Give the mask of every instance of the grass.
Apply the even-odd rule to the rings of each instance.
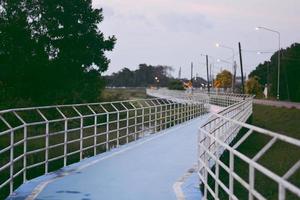
[[[155,108],[153,107],[144,107],[134,111],[129,111],[127,116],[127,111],[122,110],[118,119],[116,112],[109,114],[109,122],[107,124],[106,115],[98,116],[96,130],[97,134],[96,138],[99,145],[96,150],[96,153],[99,154],[117,146],[117,143],[121,145],[138,139],[145,134],[151,134],[170,127],[188,120],[188,116],[194,117],[199,116],[204,109],[202,105],[196,105],[197,110],[194,116],[189,110],[180,110],[187,105],[179,104],[175,113],[170,105]],[[67,144],[67,152],[77,152],[80,148],[80,142],[75,140],[80,138],[80,119],[69,119],[67,123],[68,130],[66,134],[64,130],[64,119],[49,123],[49,146],[63,143],[65,135],[68,135],[67,141],[72,143]],[[94,141],[93,135],[95,130],[94,127],[94,117],[85,117],[82,122],[84,126],[91,126],[83,129],[82,133],[83,137],[83,148],[87,147],[93,147]],[[27,137],[44,136],[46,128],[45,124],[40,125],[33,125],[27,128]],[[27,141],[27,152],[45,148],[45,138],[43,137]],[[29,154],[26,160],[28,166],[45,160],[45,151]],[[45,171],[45,165],[31,168],[27,172],[27,180],[43,175]],[[49,150],[49,159],[64,155],[64,149],[62,145]],[[0,136],[0,150],[10,146],[10,133]],[[10,150],[0,153],[0,167],[10,162]],[[63,158],[49,163],[49,171],[54,171],[63,167]],[[14,143],[24,139],[24,128],[20,128],[14,132]],[[0,171],[0,185],[9,178],[10,170],[9,167],[4,170]],[[24,153],[24,145],[21,143],[14,147],[14,158],[16,158]],[[23,158],[14,163],[14,174],[23,168],[24,164]],[[14,179],[14,190],[23,183],[23,172]],[[67,157],[67,165],[74,163],[79,161],[79,153]],[[23,118],[27,117],[32,122],[41,120],[32,112],[23,114]],[[9,193],[9,187],[8,185],[0,190],[0,199],[4,199]],[[83,152],[83,158],[94,155],[93,148],[89,148]],[[15,118],[9,115],[4,117],[16,126],[18,125]],[[0,133],[8,128],[0,123]],[[56,115],[52,109],[52,113],[47,116],[54,119]],[[66,110],[67,116],[72,115],[72,110]],[[107,136],[109,141],[107,147],[105,143]],[[105,107],[110,111],[114,108]],[[117,134],[121,137],[117,141]],[[113,104],[118,108],[118,104]],[[191,110],[192,105],[188,106]],[[87,115],[88,113],[83,112]]]
[[[146,99],[147,97],[145,88],[121,88],[119,89],[105,89],[102,94],[101,98],[103,102],[119,101],[123,100],[140,99]],[[55,145],[64,141],[63,131],[64,129],[64,124],[63,120],[58,122],[49,123],[49,129],[50,133],[49,140],[49,145]],[[134,120],[128,120],[131,126],[128,130],[129,134],[134,134],[128,137],[128,141],[134,140],[135,132],[140,132],[142,119],[141,115],[142,109],[137,112],[130,112],[130,117],[136,114],[141,117],[137,117],[136,126]],[[68,141],[77,140],[80,136],[80,131],[78,130],[80,126],[80,119],[68,120],[68,128],[75,131],[68,131]],[[26,161],[28,165],[43,161],[45,160],[45,151],[28,155]],[[43,135],[45,132],[45,125],[28,126],[28,137],[32,136]],[[27,151],[39,149],[45,146],[45,139],[34,139],[27,143]],[[44,174],[45,168],[44,166],[39,166],[27,170],[27,177],[28,180]],[[102,134],[97,137],[97,143],[102,143],[106,141],[106,125],[99,125],[97,128],[97,134]],[[49,150],[49,159],[62,155],[64,151],[63,146],[60,146]],[[22,116],[25,121],[32,122],[41,120],[37,114],[32,112],[27,112]],[[0,136],[0,150],[9,146],[10,142],[10,137],[9,133],[4,135]],[[49,165],[49,171],[54,171],[63,167],[63,159],[59,159],[51,162]],[[126,113],[122,112],[120,118],[119,125],[120,131],[119,130],[120,137],[126,133],[126,129],[122,128],[126,122]],[[112,140],[116,137],[117,122],[109,123],[109,139]],[[0,167],[9,162],[10,156],[10,151],[7,151],[0,154]],[[14,147],[14,159],[23,154],[24,145],[22,143]],[[9,178],[9,172],[10,168],[7,168],[0,172],[0,185]],[[14,142],[22,141],[24,137],[23,135],[24,129],[22,128],[15,131],[14,136]],[[79,161],[79,153],[67,157],[67,163],[68,165]],[[14,173],[15,173],[22,169],[24,164],[22,158],[14,163]],[[68,144],[68,152],[78,151],[80,143],[79,142],[76,142]],[[22,173],[14,179],[14,190],[23,182],[23,173]],[[13,116],[5,116],[14,127],[22,124]],[[0,200],[5,198],[8,195],[9,189],[8,185],[0,190]],[[170,125],[165,118],[157,121],[158,124],[164,124],[166,125],[157,127],[157,130],[166,128]],[[85,128],[83,131],[83,137],[87,137],[94,133],[94,128]],[[84,126],[91,125],[94,123],[94,117],[84,118]],[[84,140],[83,148],[93,145],[93,138]],[[59,115],[55,114],[52,110],[47,111],[49,119],[57,119]],[[98,154],[106,151],[107,149],[106,145],[99,145],[96,150]],[[83,157],[88,157],[93,155],[93,149],[91,148],[83,152]],[[145,123],[144,125],[146,129],[149,125],[149,131],[151,131],[154,124],[146,124],[150,116],[144,116]],[[108,144],[108,149],[112,148],[116,145],[117,141],[114,140]],[[5,126],[0,119],[0,132],[5,130]],[[110,114],[110,121],[116,121],[116,114]],[[107,119],[102,119],[102,117],[98,117],[98,123],[105,123]],[[74,111],[65,110],[70,116],[74,116]],[[154,108],[151,108],[151,113],[152,120],[154,117]],[[63,133],[51,136],[50,134],[58,131]],[[124,138],[117,142],[123,144],[126,140]],[[145,114],[150,111],[150,109],[145,109]],[[138,135],[142,133],[135,133]]]
[[[101,97],[102,101],[106,102],[124,100],[141,99],[145,99],[147,98],[146,89],[144,88],[104,88],[106,89],[102,92]]]
[[[281,133],[285,135],[299,139],[300,139],[300,111],[299,109],[291,108],[292,109],[284,108],[280,108],[271,106],[259,105],[255,104],[254,106],[253,119],[253,124],[260,127],[277,132]]]
[[[299,139],[300,133],[300,110],[282,108],[260,105],[254,105],[253,111],[253,115],[248,122],[254,125],[277,132],[287,136]],[[283,176],[289,168],[291,168],[296,162],[300,160],[300,150],[297,146],[290,145],[284,142],[278,141],[257,161],[259,163],[279,176]],[[250,158],[252,158],[258,153],[260,149],[270,141],[271,137],[257,133],[253,133],[246,141],[239,146],[237,150]],[[255,171],[255,189],[267,199],[278,199],[278,184],[268,177],[256,170]],[[245,182],[249,183],[249,165],[235,156],[234,163],[234,172],[242,178]],[[234,194],[240,199],[248,199],[248,191],[236,180],[234,180]],[[220,179],[228,188],[229,182],[229,175],[227,171],[220,166]],[[300,188],[300,169],[293,176],[288,179],[288,181]],[[229,166],[229,153],[225,152],[220,158],[222,162]],[[228,199],[228,194],[219,187],[219,199]],[[286,199],[292,200],[300,199],[291,193],[287,191]],[[249,130],[243,129],[232,143],[232,145],[246,132]],[[209,175],[209,184],[213,190],[214,189],[215,183],[212,177]],[[213,197],[209,195],[209,199],[213,199]],[[215,172],[215,167],[211,170]]]

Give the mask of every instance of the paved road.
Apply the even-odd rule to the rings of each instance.
[[[167,200],[176,199],[173,187],[174,183],[189,169],[197,162],[197,135],[199,126],[207,119],[208,115],[206,115],[166,130],[164,134],[157,134],[130,144],[103,155],[96,156],[93,160],[94,164],[86,167],[79,166],[70,174],[58,179],[52,178],[49,183],[38,195],[36,199],[41,200],[56,200],[60,199],[69,200],[102,200],[142,200]]]
[[[300,103],[291,102],[281,101],[268,100],[254,99],[254,103],[256,104],[267,105],[279,107],[294,108],[300,109]]]

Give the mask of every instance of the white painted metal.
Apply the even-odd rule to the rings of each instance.
[[[287,148],[291,147],[300,149],[300,140],[254,126],[246,123],[248,119],[252,114],[253,97],[248,95],[220,93],[212,93],[208,94],[201,90],[195,91],[191,94],[180,92],[169,91],[165,89],[158,90],[148,90],[147,93],[152,96],[157,97],[175,99],[199,99],[205,104],[222,106],[224,109],[218,113],[213,113],[209,121],[199,128],[198,147],[199,152],[198,163],[198,173],[203,189],[203,199],[219,199],[219,192],[221,188],[227,195],[229,199],[238,199],[234,190],[236,184],[239,183],[248,193],[248,199],[267,199],[255,186],[256,181],[255,179],[257,171],[267,177],[275,183],[278,187],[278,199],[283,200],[287,199],[287,191],[295,196],[295,198],[300,198],[300,194],[299,181],[296,185],[289,180],[290,177],[300,172],[300,162],[299,160],[290,167],[284,174],[280,176],[267,167],[260,164],[259,159],[265,155],[276,143],[285,142]],[[253,133],[266,135],[270,138],[268,143],[262,147],[253,157],[249,157],[238,151],[238,147],[250,137]],[[246,181],[234,170],[236,158],[241,160],[249,166],[248,181]],[[229,179],[227,183],[219,177],[220,167],[228,173]],[[224,163],[220,158],[225,150],[229,155],[229,164]],[[242,129],[246,129],[245,133],[233,142],[237,135]]]
[[[258,162],[259,158],[265,154],[278,140],[300,148],[300,141],[280,134],[250,125],[245,123],[252,113],[253,97],[248,95],[220,93],[206,93],[202,91],[193,91],[189,93],[178,91],[170,91],[166,89],[154,90],[147,89],[147,94],[157,98],[140,100],[110,102],[87,104],[61,105],[30,108],[11,109],[0,111],[0,141],[4,141],[0,150],[0,172],[1,176],[0,185],[0,190],[9,189],[10,195],[16,188],[15,180],[21,177],[23,183],[29,179],[28,171],[43,167],[44,173],[49,173],[52,162],[62,161],[62,166],[70,165],[71,156],[77,156],[79,161],[89,156],[93,156],[118,146],[138,139],[150,133],[154,133],[183,122],[190,120],[207,112],[211,105],[216,105],[225,108],[218,113],[213,113],[210,119],[199,130],[198,144],[199,148],[198,167],[198,174],[204,189],[203,194],[204,199],[211,197],[219,200],[219,193],[221,189],[227,193],[230,199],[238,199],[235,195],[234,186],[238,181],[249,193],[248,199],[266,199],[255,187],[255,172],[260,172],[278,184],[278,199],[286,199],[287,191],[300,198],[300,189],[288,180],[293,174],[299,172],[300,162],[295,163],[283,176],[279,176]],[[254,132],[266,135],[271,138],[269,143],[262,148],[254,158],[250,158],[238,151],[238,147]],[[235,158],[239,158],[249,165],[249,178],[248,182],[241,178],[234,170]],[[220,178],[220,167],[229,173],[229,182],[224,184]],[[224,164],[220,158],[225,151],[229,153],[229,165]],[[231,144],[242,128],[249,130],[233,144]],[[208,176],[215,180],[212,188],[208,181]],[[41,143],[32,147],[32,141],[37,141]],[[54,137],[61,138],[60,142],[52,141]],[[18,153],[14,150],[18,149]]]
[[[148,134],[151,134],[202,115],[207,112],[203,103],[194,100],[190,98],[178,102],[169,99],[155,98],[150,99],[99,103],[68,105],[62,105],[28,108],[11,109],[0,111],[0,139],[1,143],[0,154],[0,192],[9,191],[10,195],[21,183],[23,183],[30,179],[33,171],[41,171],[36,175],[42,175],[54,170],[53,165],[54,161],[62,167],[90,156],[93,156],[108,150],[141,138]],[[174,108],[183,108],[187,109],[179,115]],[[16,179],[23,180],[17,184]],[[72,157],[76,157],[74,161]]]
[[[286,199],[286,190],[293,194],[300,199],[300,188],[289,181],[287,177],[289,177],[299,171],[300,166],[299,161],[286,171],[286,176],[280,176],[264,165],[260,164],[259,159],[266,154],[268,150],[273,147],[276,142],[286,142],[286,148],[292,146],[300,149],[300,140],[292,138],[270,131],[250,125],[245,123],[252,113],[252,98],[246,98],[228,107],[219,113],[213,115],[209,121],[199,129],[199,134],[202,138],[198,141],[199,147],[199,169],[198,173],[201,181],[204,186],[204,199],[208,198],[208,195],[216,198],[218,194],[218,191],[213,191],[210,184],[209,185],[208,176],[209,176],[225,191],[230,199],[237,199],[234,190],[234,186],[237,182],[247,190],[249,195],[247,199],[266,199],[262,193],[255,188],[255,183],[256,171],[267,177],[278,185],[278,199]],[[269,142],[261,148],[253,158],[245,155],[237,150],[238,146],[248,138],[253,132],[266,135],[270,137]],[[248,182],[241,178],[234,169],[234,161],[237,157],[249,165],[249,173]],[[229,185],[224,184],[218,176],[218,170],[212,170],[212,167],[217,167],[217,165],[221,165],[223,169],[227,171],[229,175]],[[220,160],[220,155],[225,151],[229,152],[229,167]],[[232,144],[233,140],[242,128],[249,130],[245,134]]]

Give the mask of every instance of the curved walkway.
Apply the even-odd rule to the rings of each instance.
[[[81,163],[70,166],[63,170],[64,173],[55,173],[39,181],[35,180],[29,182],[16,191],[15,197],[10,199],[18,199],[27,196],[27,199],[50,200],[56,200],[60,199],[69,200],[90,200],[94,199],[99,200],[103,199],[106,200],[154,200],[152,199],[162,200],[177,199],[173,189],[174,183],[190,169],[197,162],[197,139],[198,127],[207,119],[208,114],[180,125],[173,127],[162,132],[123,146],[114,150],[86,160]],[[31,183],[36,182],[36,184]]]

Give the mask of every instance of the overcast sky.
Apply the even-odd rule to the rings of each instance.
[[[109,69],[105,74],[109,74],[116,72],[125,67],[132,69],[136,69],[140,63],[144,63],[154,65],[167,65],[175,68],[174,76],[178,76],[178,72],[180,65],[182,68],[182,77],[190,77],[190,63],[194,61],[194,72],[203,77],[206,75],[205,67],[204,63],[206,59],[200,54],[207,54],[216,58],[227,59],[231,57],[232,52],[228,49],[214,47],[217,42],[235,49],[235,57],[238,62],[238,42],[241,42],[243,50],[275,51],[278,47],[278,40],[276,34],[261,30],[256,32],[255,27],[259,26],[263,26],[280,31],[281,35],[281,43],[283,48],[287,47],[296,42],[300,42],[300,0],[93,0],[94,7],[103,8],[104,14],[104,20],[100,26],[101,31],[103,31],[106,36],[115,35],[117,39],[117,43],[113,52],[106,55],[112,60]],[[269,59],[271,54],[264,54],[258,55],[255,53],[244,52],[243,58],[245,71],[247,74],[255,68],[257,64]],[[232,69],[228,64],[215,62],[213,72],[216,73],[222,68]]]

